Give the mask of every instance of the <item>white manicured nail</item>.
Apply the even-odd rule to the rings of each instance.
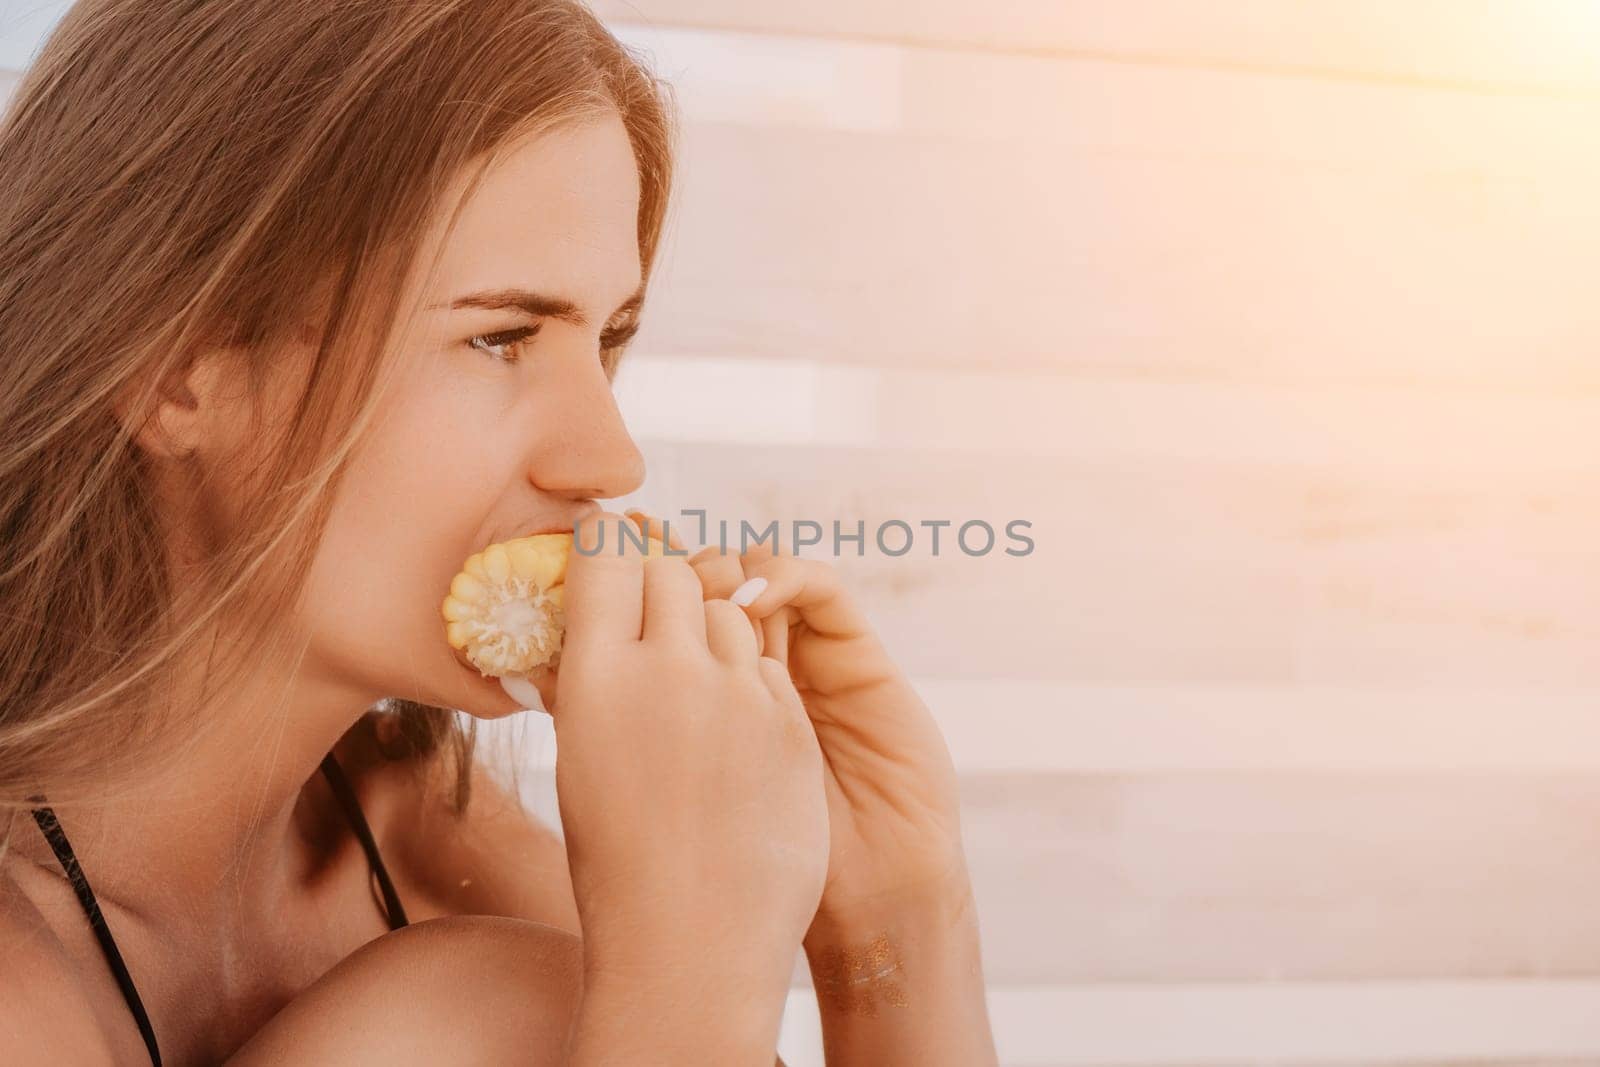
[[[506,694],[521,705],[524,709],[548,713],[539,690],[533,683],[523,676],[506,675],[500,678],[501,685]]]
[[[730,596],[730,601],[737,606],[747,606],[755,601],[767,587],[769,581],[764,577],[756,577],[748,580],[739,586]]]

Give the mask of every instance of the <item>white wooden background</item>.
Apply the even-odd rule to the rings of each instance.
[[[646,327],[618,384],[652,475],[632,504],[746,520],[1029,519],[1038,548],[1031,557],[840,560],[944,725],[958,761],[1001,1059],[1007,1065],[1600,1063],[1600,299],[1600,3],[1552,0],[1123,0],[1104,2],[605,0],[596,6],[675,83],[686,117],[682,182]],[[781,1050],[794,1067],[822,1063],[812,1002],[800,968]],[[531,804],[553,817],[547,724],[519,720]],[[0,62],[25,63],[31,24],[13,17]]]

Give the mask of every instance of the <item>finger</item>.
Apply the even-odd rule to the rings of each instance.
[[[766,585],[744,609],[754,618],[764,618],[786,605],[796,612],[791,621],[804,622],[808,629],[822,636],[841,640],[868,636],[873,633],[869,620],[844,588],[836,570],[823,561],[790,557],[774,557],[763,561],[747,560],[744,569],[749,578],[766,578]]]
[[[612,642],[640,640],[643,623],[643,555],[635,551],[619,551],[624,526],[630,520],[612,513],[600,512],[584,517],[577,526],[564,584],[565,635],[563,639],[563,656],[581,655],[586,648]]]
[[[686,552],[685,546],[675,530],[664,520],[652,516],[640,509],[630,509],[625,514],[634,521],[645,535],[660,540],[677,552]]]
[[[791,722],[795,724],[797,734],[803,731],[803,735],[810,735],[814,741],[814,729],[811,725],[804,703],[784,665],[770,657],[762,656],[757,661],[757,669],[768,689],[774,697],[789,713]]]
[[[757,668],[772,694],[787,706],[804,706],[786,668],[782,664],[770,657],[762,656],[757,659]]]
[[[709,546],[690,556],[688,561],[699,577],[703,588],[703,599],[728,598],[746,578],[744,566],[739,555],[721,552],[717,546]]]
[[[727,599],[746,581],[745,566],[740,556],[720,551],[719,546],[709,546],[690,557],[689,562],[700,578],[705,599]],[[756,637],[758,654],[765,652],[766,640],[760,621],[752,616],[750,620]]]
[[[758,627],[762,655],[787,665],[788,659],[788,634],[792,613],[788,609],[774,613],[755,621]]]
[[[681,557],[659,557],[649,559],[644,565],[644,605],[643,640],[677,636],[689,638],[702,647],[706,645],[707,633],[705,614],[702,606],[700,582],[694,571]]]
[[[724,598],[703,601],[703,614],[708,648],[717,659],[731,665],[750,665],[759,657],[756,635],[743,611]]]
[[[782,553],[777,551],[776,537],[771,544],[764,540],[753,541],[746,546],[742,554],[747,562],[769,559]]]

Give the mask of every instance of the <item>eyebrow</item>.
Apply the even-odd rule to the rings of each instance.
[[[510,288],[474,293],[457,298],[448,305],[450,309],[519,310],[533,317],[552,318],[567,322],[581,329],[586,329],[589,323],[581,308],[571,300],[518,288]],[[613,316],[620,313],[636,311],[642,306],[646,286],[642,285],[613,312]],[[445,305],[431,305],[436,309]]]

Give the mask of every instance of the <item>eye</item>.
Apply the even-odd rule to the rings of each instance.
[[[514,365],[520,360],[519,346],[536,335],[542,324],[535,324],[472,337],[466,342],[470,347],[484,352],[498,361]],[[601,359],[609,375],[614,373],[621,356],[621,350],[637,333],[642,323],[636,318],[629,322],[606,330],[600,338]]]
[[[612,328],[603,333],[600,342],[602,362],[609,378],[614,376],[623,354],[622,349],[630,342],[640,329],[641,321],[636,318],[626,324]]]
[[[538,333],[540,326],[535,324],[472,337],[466,342],[470,347],[483,351],[493,358],[506,363],[517,363],[520,357],[515,347],[530,339]],[[497,352],[493,349],[508,349],[505,353]]]

